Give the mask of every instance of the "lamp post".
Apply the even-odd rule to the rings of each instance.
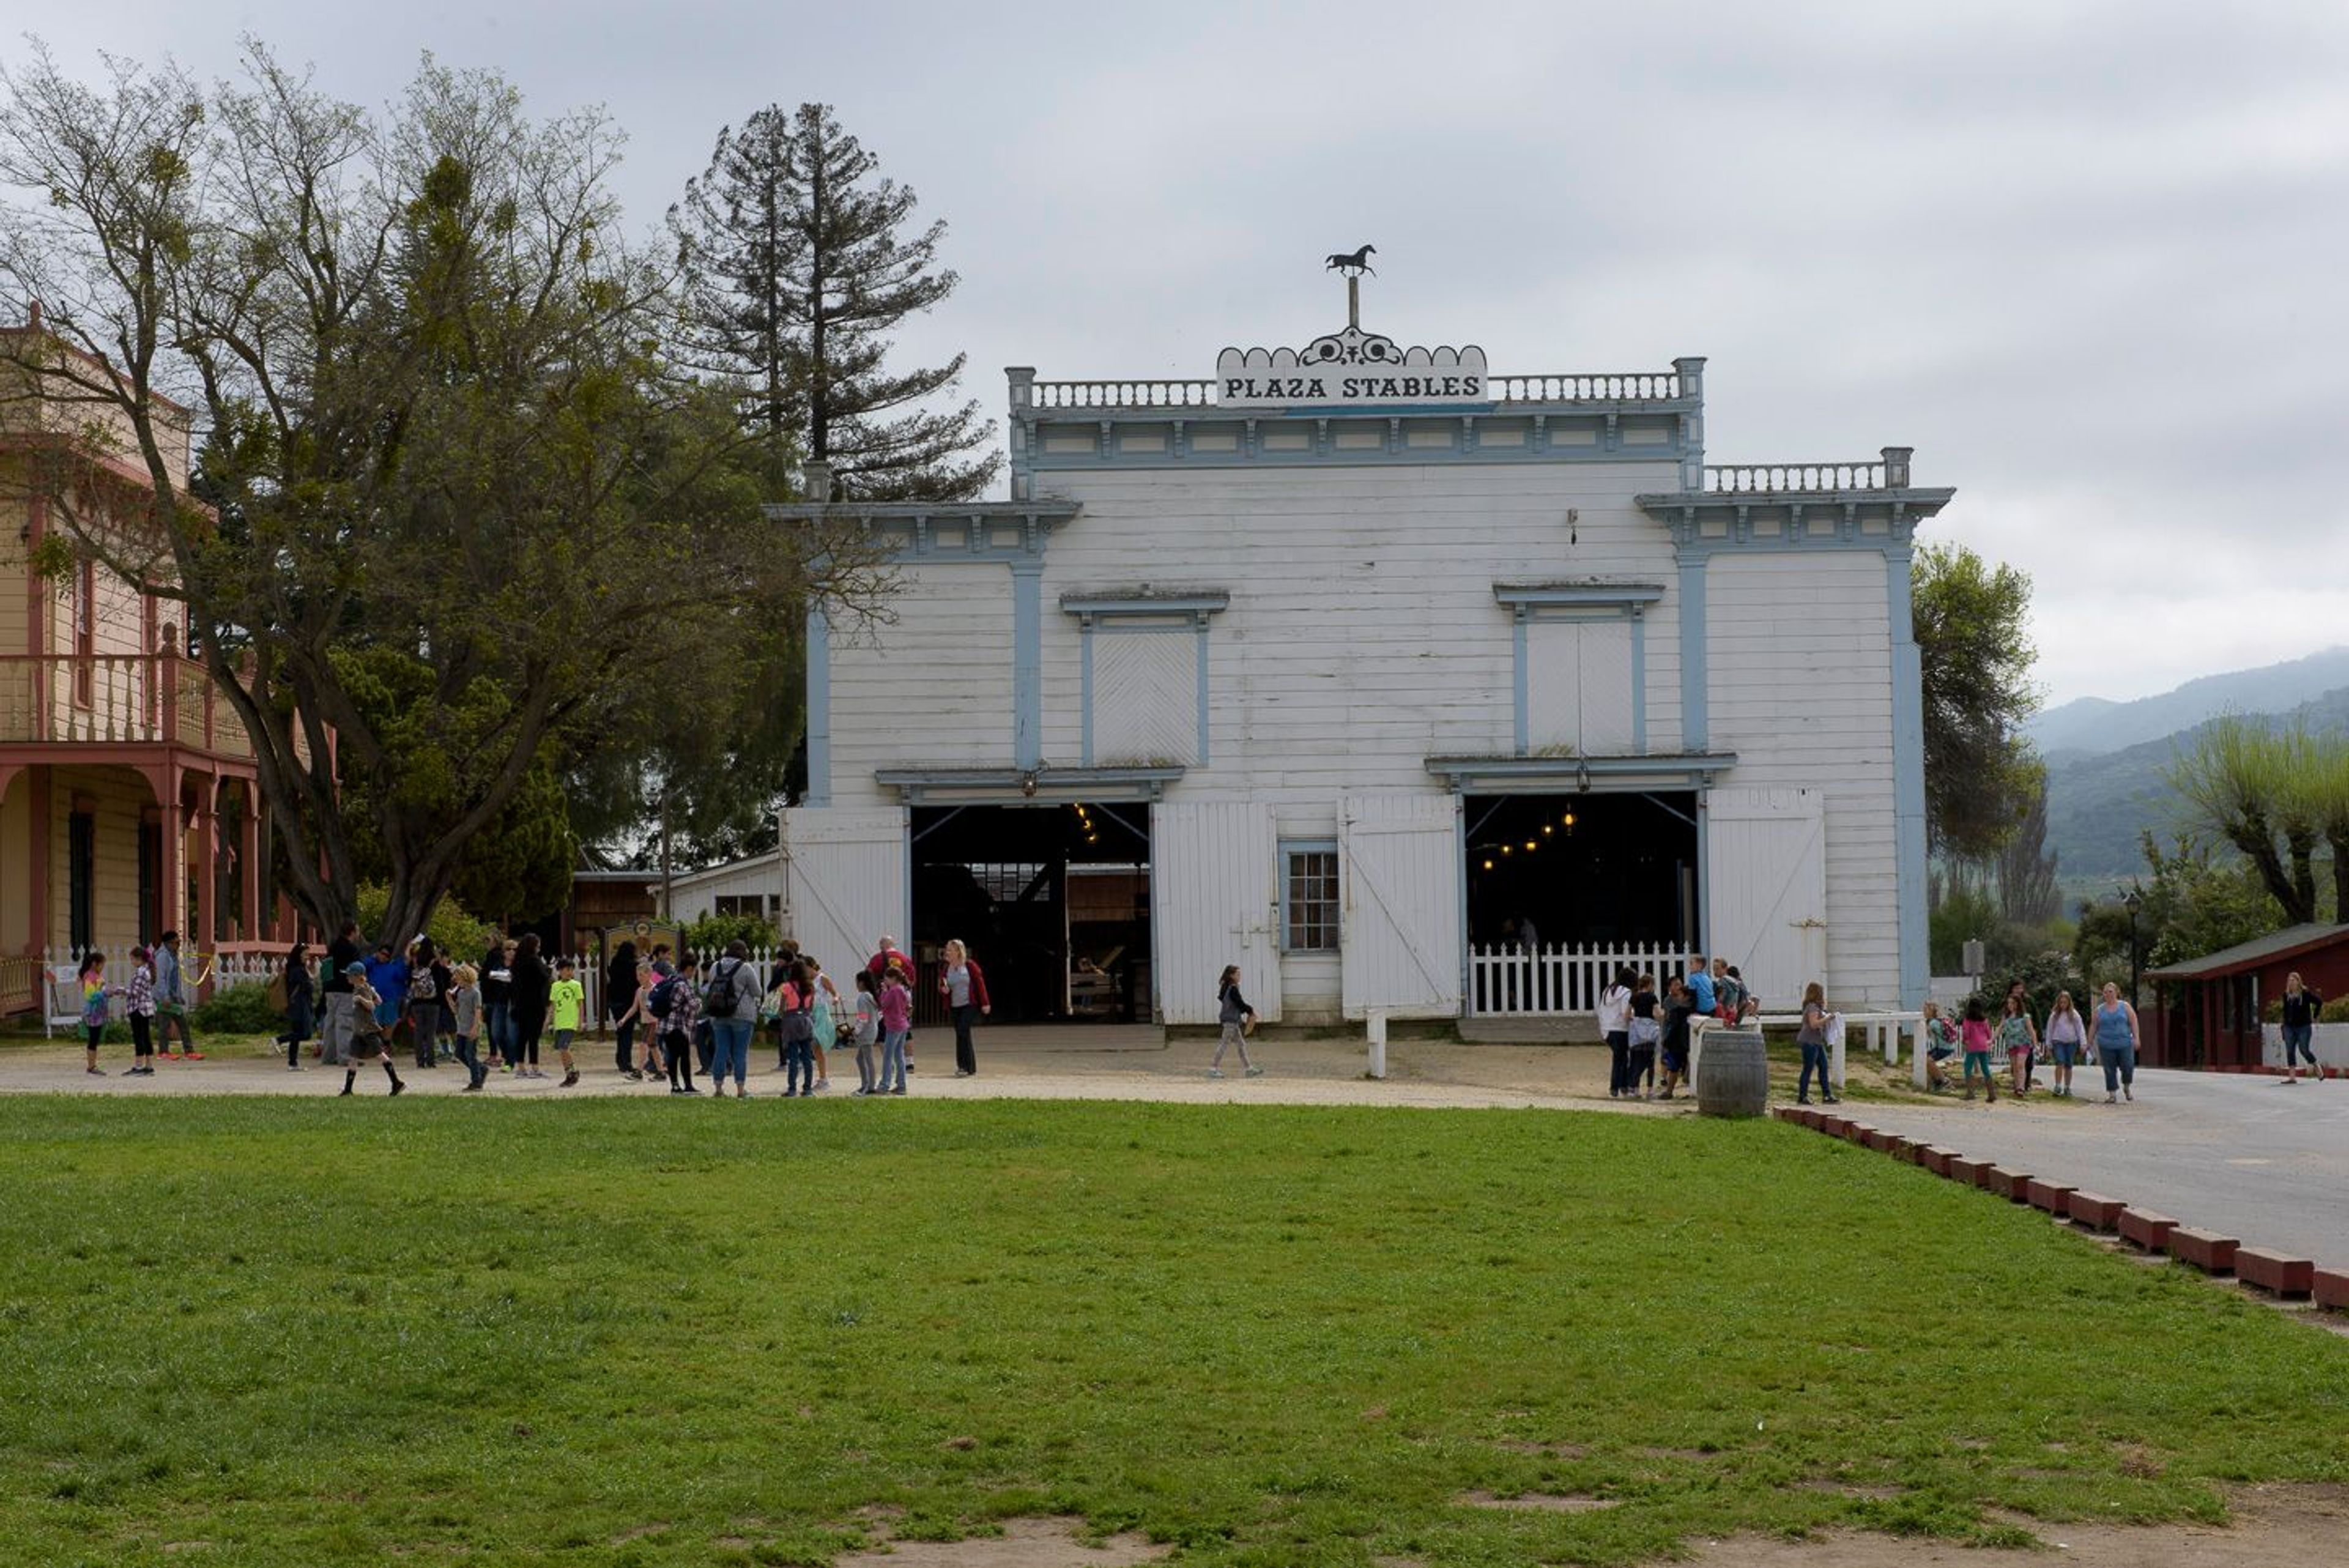
[[[2128,1000],[2132,1007],[2138,1003],[2141,981],[2141,951],[2138,930],[2138,919],[2143,904],[2141,893],[2134,888],[2124,897],[2123,903],[2130,920],[2131,985]]]

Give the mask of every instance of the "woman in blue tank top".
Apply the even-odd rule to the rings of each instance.
[[[2095,1042],[2107,1087],[2106,1104],[2116,1103],[2116,1093],[2132,1101],[2135,1061],[2139,1036],[2137,1013],[2131,1004],[2121,1000],[2116,983],[2107,983],[2103,987],[2102,999],[2094,1012]]]

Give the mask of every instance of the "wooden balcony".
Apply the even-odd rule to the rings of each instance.
[[[169,745],[226,760],[251,761],[254,753],[249,734],[199,662],[175,653],[135,655],[0,655],[0,745],[84,746]]]

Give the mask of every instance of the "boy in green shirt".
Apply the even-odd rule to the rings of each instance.
[[[554,1033],[556,1051],[565,1073],[560,1087],[571,1087],[579,1081],[571,1049],[572,1041],[581,1026],[584,1006],[584,988],[577,977],[574,961],[565,957],[557,963],[557,976],[549,992],[549,1023]]]

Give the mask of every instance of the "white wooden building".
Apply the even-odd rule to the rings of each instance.
[[[1909,448],[1851,462],[1707,465],[1702,359],[1629,374],[1489,375],[1479,349],[1406,349],[1351,325],[1296,350],[1226,350],[1215,380],[1044,381],[1025,367],[1008,371],[1010,499],[978,504],[830,504],[888,542],[903,570],[894,624],[809,627],[809,803],[785,812],[780,879],[786,923],[814,951],[866,952],[878,934],[969,940],[1014,1017],[1061,1013],[1076,973],[1112,972],[1133,1015],[1208,1022],[1226,961],[1267,1020],[1580,1011],[1613,954],[1723,953],[1777,1007],[1817,978],[1844,1006],[1914,1006],[1927,988],[1923,732],[1909,596],[1911,535],[1952,493],[1912,485]]]

